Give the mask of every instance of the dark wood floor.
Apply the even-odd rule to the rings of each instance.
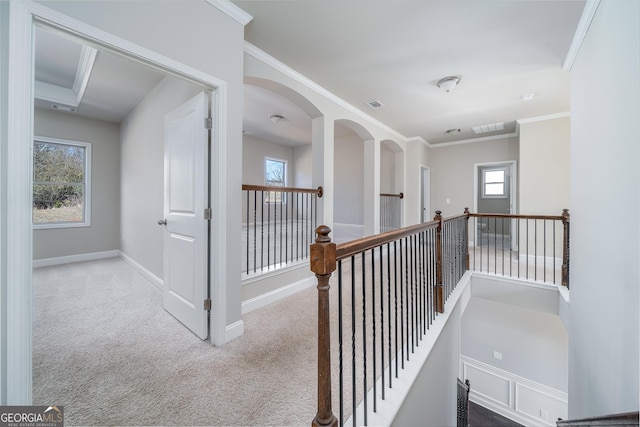
[[[522,427],[522,425],[489,410],[479,405],[469,401],[469,427]]]

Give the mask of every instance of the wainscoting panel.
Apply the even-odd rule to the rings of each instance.
[[[462,355],[461,360],[461,370],[463,379],[469,379],[471,386],[470,400],[512,420],[527,426],[556,426],[555,421],[559,418],[566,419],[568,414],[568,400],[567,393],[560,391]]]

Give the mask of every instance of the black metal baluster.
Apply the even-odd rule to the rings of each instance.
[[[356,416],[356,350],[356,323],[355,314],[356,310],[355,303],[355,256],[351,256],[351,333],[352,355],[352,365],[351,369],[352,375],[352,413],[353,425],[357,425]]]
[[[375,272],[375,248],[371,250],[371,293],[372,329],[372,348],[373,370],[373,375],[372,379],[373,385],[373,411],[377,412],[377,389],[376,385],[377,381],[377,370],[376,343],[377,345],[376,328],[375,303],[375,291],[376,287]]]
[[[344,379],[343,356],[343,287],[342,260],[338,260],[338,334],[339,356],[339,413],[340,425],[344,425]]]

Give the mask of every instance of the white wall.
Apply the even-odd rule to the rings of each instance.
[[[573,215],[571,221],[571,264],[569,370],[569,418],[577,418],[638,410],[639,347],[640,247],[640,197],[639,193],[640,123],[640,2],[633,0],[602,0],[571,70],[571,203]]]
[[[121,170],[121,251],[159,278],[163,279],[163,244],[164,228],[157,225],[158,220],[163,219],[164,209],[164,116],[202,90],[198,87],[172,77],[165,77],[122,122],[121,129],[122,163]]]
[[[35,108],[34,135],[92,143],[91,184],[91,227],[39,229],[33,231],[33,260],[115,250],[119,249],[120,215],[120,124],[102,121],[60,112]]]
[[[431,199],[430,203],[432,211],[441,210],[444,216],[463,214],[465,206],[473,210],[474,202],[474,163],[497,162],[511,160],[519,160],[518,149],[518,138],[512,137],[479,142],[430,148],[428,165],[431,170]],[[451,204],[445,203],[448,198]]]

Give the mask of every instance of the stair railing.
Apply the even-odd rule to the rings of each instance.
[[[318,408],[312,426],[332,426],[344,424],[346,418],[351,417],[352,425],[357,425],[357,406],[361,402],[364,407],[362,423],[366,426],[369,410],[377,412],[378,399],[385,400],[385,391],[393,387],[395,380],[400,376],[438,314],[444,312],[444,303],[466,270],[468,239],[467,226],[468,214],[444,219],[438,210],[433,221],[337,245],[330,240],[330,227],[320,226],[316,229],[316,241],[311,246],[310,267],[317,277],[318,301]],[[330,294],[332,274],[336,271],[337,292]],[[337,390],[332,389],[332,372],[338,379]],[[337,353],[337,360],[332,361],[332,345]],[[336,417],[332,408],[336,402],[339,409]],[[330,300],[338,305],[337,310],[331,309]],[[338,335],[337,343],[331,340],[332,333]],[[337,396],[332,397],[332,391],[337,391]],[[371,391],[372,399],[366,397]]]

